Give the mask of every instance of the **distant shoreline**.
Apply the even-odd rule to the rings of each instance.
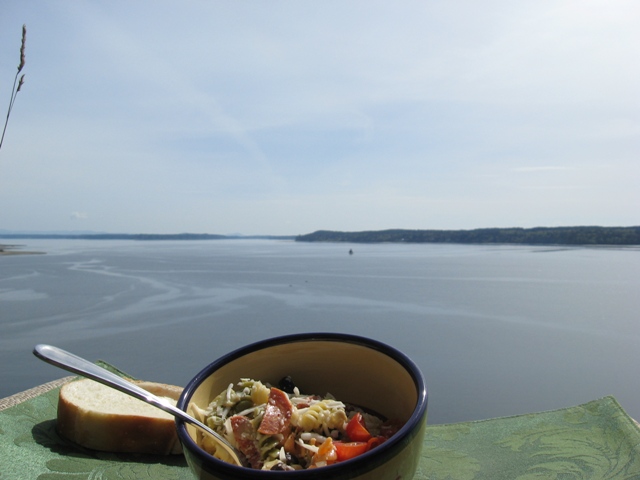
[[[230,236],[210,234],[191,234],[187,233],[179,234],[60,234],[54,233],[50,234],[44,233],[31,234],[25,233],[0,233],[0,239],[11,240],[41,240],[45,239],[54,240],[124,240],[147,241],[162,241],[177,240],[184,241],[207,240],[236,239],[260,239],[283,240],[294,240],[296,236]],[[38,254],[43,254],[46,252],[20,250],[24,245],[9,245],[0,243],[0,256]]]
[[[564,245],[583,246],[587,245],[614,246],[627,246],[640,245],[640,226],[630,227],[614,227],[579,226],[571,227],[503,228],[488,228],[468,230],[407,230],[399,229],[375,231],[350,232],[330,231],[317,231],[313,233],[296,237],[296,241],[305,242],[387,243],[440,243],[463,244],[509,244],[532,245]]]
[[[321,230],[307,234],[294,236],[256,235],[252,236],[184,233],[176,234],[131,234],[85,233],[79,234],[49,233],[0,233],[0,239],[24,240],[33,239],[122,240],[149,241],[158,241],[177,240],[184,241],[207,240],[237,240],[248,239],[293,240],[297,242],[372,243],[428,243],[550,245],[633,246],[640,245],[640,226],[622,227],[574,226],[569,227],[501,228],[486,228],[466,230],[421,230],[395,229],[353,232]],[[16,250],[20,245],[0,245],[0,254],[42,253]]]
[[[80,234],[36,233],[32,234],[26,233],[0,233],[0,239],[12,239],[16,240],[35,239],[63,239],[96,240],[129,240],[146,241],[169,240],[210,240],[233,239],[255,239],[294,240],[297,236],[254,235],[256,236],[205,234],[182,233],[180,234],[110,234],[106,233],[92,234]]]
[[[46,252],[33,251],[29,251],[19,250],[23,245],[6,245],[0,244],[0,255],[4,256],[17,255],[26,255],[43,254]]]

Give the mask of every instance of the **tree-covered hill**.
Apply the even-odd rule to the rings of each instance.
[[[640,245],[640,226],[630,227],[614,227],[578,226],[571,227],[503,228],[488,228],[468,230],[413,230],[397,229],[376,231],[344,232],[323,230],[296,237],[296,241],[317,242],[341,242],[364,243],[396,242],[415,243],[444,243],[507,244],[556,245]]]

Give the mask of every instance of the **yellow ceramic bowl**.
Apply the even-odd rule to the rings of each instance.
[[[178,435],[189,465],[196,478],[212,480],[302,480],[321,479],[344,480],[410,480],[414,475],[419,459],[426,424],[427,392],[423,376],[418,368],[406,355],[383,343],[359,336],[330,333],[309,333],[278,337],[258,342],[236,350],[215,361],[200,372],[185,388],[178,402],[178,407],[187,411],[191,402],[203,408],[231,383],[237,383],[240,378],[251,378],[276,385],[283,376],[291,375],[301,392],[324,394],[329,392],[340,400],[370,409],[387,417],[403,421],[404,425],[395,435],[378,447],[353,459],[320,468],[295,471],[272,471],[254,470],[229,464],[211,456],[196,444],[195,428],[177,419]]]

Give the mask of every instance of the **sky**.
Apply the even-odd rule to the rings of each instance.
[[[185,233],[295,235],[321,230],[446,229],[591,225],[640,226],[640,3],[635,0],[412,0],[166,1],[4,0],[0,8],[0,111],[4,120],[18,63],[22,24],[27,26],[25,82],[16,99],[0,154],[0,231],[88,231],[118,233]]]

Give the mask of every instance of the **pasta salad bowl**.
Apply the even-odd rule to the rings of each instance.
[[[178,401],[177,407],[192,414],[230,440],[249,460],[251,468],[235,465],[225,456],[225,452],[194,427],[176,419],[178,435],[188,464],[196,478],[211,480],[283,480],[306,480],[331,478],[337,480],[408,480],[413,477],[419,461],[427,419],[427,390],[422,373],[409,357],[387,344],[360,336],[335,333],[302,333],[267,339],[243,347],[225,355],[204,368],[188,383]]]

